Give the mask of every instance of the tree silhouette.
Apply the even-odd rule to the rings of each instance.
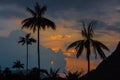
[[[15,62],[14,63],[12,67],[13,68],[15,68],[19,70],[22,68],[24,68],[24,64],[23,64],[18,60]]]
[[[80,72],[77,71],[72,73],[73,72],[68,71],[70,72],[64,73],[66,77],[64,78],[67,80],[79,80],[80,77],[82,73],[82,71]]]
[[[28,77],[28,80],[41,80],[40,77],[40,73],[39,75],[40,70],[39,69],[35,67],[36,68],[32,68],[32,71],[31,69],[30,73]]]
[[[3,73],[4,79],[2,80],[11,80],[12,71],[11,73],[11,71],[7,66],[4,71],[3,69]]]
[[[42,80],[56,80],[60,79],[60,77],[58,73],[60,69],[59,68],[56,70],[52,70],[54,69],[50,68],[50,72],[43,70],[40,71],[44,73],[48,76]]]
[[[74,48],[77,52],[76,57],[78,58],[82,53],[85,48],[86,52],[86,56],[88,63],[88,73],[90,70],[90,61],[91,49],[93,49],[96,56],[97,56],[97,52],[103,60],[104,59],[106,58],[106,57],[103,50],[104,49],[108,51],[110,50],[102,43],[98,41],[93,39],[93,35],[94,33],[93,26],[98,22],[94,20],[92,20],[88,25],[86,29],[85,25],[86,26],[84,21],[82,21],[82,23],[83,29],[81,30],[82,36],[84,39],[83,40],[79,40],[74,42],[67,47],[67,50],[74,47]]]
[[[36,1],[36,6],[35,4],[34,9],[27,8],[27,10],[32,16],[28,18],[26,18],[26,19],[22,21],[22,29],[25,28],[29,29],[28,28],[31,30],[33,30],[33,32],[37,31],[37,35],[38,41],[37,45],[38,55],[38,67],[40,70],[40,55],[39,44],[40,40],[39,39],[40,31],[41,29],[45,30],[46,28],[50,28],[54,30],[55,30],[56,26],[55,25],[53,21],[52,23],[52,21],[48,19],[43,16],[46,10],[47,10],[46,6],[40,6]]]
[[[31,34],[29,32],[28,35],[27,33],[25,37],[20,37],[20,41],[19,39],[18,43],[22,43],[20,44],[25,45],[26,43],[26,69],[28,72],[28,45],[33,45],[31,44],[36,42],[36,40],[35,39],[30,37]]]

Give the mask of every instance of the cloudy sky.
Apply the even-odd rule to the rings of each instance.
[[[54,51],[57,52],[62,49],[63,55],[67,56],[65,58],[66,64],[65,68],[72,71],[77,70],[83,69],[86,70],[87,68],[87,63],[84,54],[78,59],[77,59],[73,56],[75,56],[74,50],[66,51],[66,47],[71,43],[77,40],[82,39],[80,32],[81,28],[82,28],[81,23],[82,20],[86,21],[86,23],[87,25],[89,21],[93,20],[97,20],[98,22],[96,26],[95,27],[95,32],[94,39],[96,39],[100,41],[109,47],[112,53],[120,39],[120,0],[74,0],[1,0],[0,3],[0,37],[1,35],[0,42],[3,38],[6,39],[11,36],[10,35],[13,31],[20,30],[21,30],[21,22],[22,20],[31,16],[28,12],[27,14],[26,7],[34,8],[33,7],[36,1],[38,1],[41,5],[45,5],[47,6],[47,10],[45,14],[45,16],[55,22],[56,26],[57,27],[55,31],[48,29],[45,31],[41,30],[40,39],[40,45],[46,48],[49,48]],[[91,57],[92,59],[91,64],[91,68],[95,68],[98,64],[99,60],[95,61],[93,57],[95,56],[93,54]],[[0,54],[1,53],[5,52],[3,48],[3,47],[0,43],[0,49],[3,49],[3,50],[0,50]],[[10,41],[8,39],[8,44],[4,42],[4,46],[8,46]],[[35,37],[33,38],[36,38],[36,33],[35,33],[31,35]],[[16,31],[15,36],[19,36]],[[107,56],[111,54],[106,53]],[[22,54],[25,51],[21,51]],[[28,32],[29,31],[24,30],[24,31]],[[17,39],[14,40],[15,41],[16,40],[17,43]],[[72,67],[70,66],[73,65]]]

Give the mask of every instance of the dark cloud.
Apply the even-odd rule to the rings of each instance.
[[[120,22],[118,22],[114,23],[114,24],[109,26],[109,27],[106,28],[109,30],[114,31],[120,33]]]
[[[16,0],[1,0],[0,3],[2,5],[6,5],[15,4],[21,6],[26,6],[26,7],[30,5],[33,5],[35,1],[31,0],[27,1],[29,0],[18,0],[20,1]]]
[[[109,3],[109,0],[96,0],[98,1],[94,0],[73,0],[75,1],[71,0],[67,1],[69,0],[52,0],[54,1],[47,0],[46,2],[50,8],[51,7],[53,8],[51,9],[58,10],[62,10],[70,8],[75,8],[76,9],[83,10],[94,9],[99,7],[103,5],[104,4],[106,4],[106,2]],[[114,0],[112,0],[112,1],[113,1]]]
[[[12,7],[10,8],[9,6],[9,9],[4,8],[4,10],[0,10],[0,14],[1,12],[0,17],[3,18],[22,18],[26,16],[25,14],[25,10],[23,13],[23,10],[21,11],[18,10],[19,8],[14,9],[16,8],[13,9]]]
[[[0,17],[7,18],[15,17],[19,18],[23,18],[27,16],[26,13],[26,7],[31,7],[32,9],[33,5],[34,7],[35,1],[31,0],[18,0],[20,1],[16,0],[1,0],[0,3],[0,14],[1,12]]]
[[[43,5],[47,5],[48,9],[48,13],[49,15],[54,16],[55,14],[59,14],[59,12],[64,11],[66,12],[72,9],[74,10],[72,11],[76,11],[80,13],[88,15],[92,15],[94,12],[94,16],[96,13],[97,15],[101,15],[105,13],[104,10],[106,10],[106,8],[115,6],[117,2],[117,0],[110,0],[112,1],[106,0],[96,0],[98,1],[94,0],[71,0],[67,1],[69,0],[51,0],[53,1],[47,0],[42,0],[38,2]],[[33,0],[28,0],[30,1],[24,0],[18,0],[20,1],[14,0],[1,0],[0,4],[4,6],[3,7],[7,6],[16,5],[24,10],[27,7],[29,7],[33,8],[35,1]],[[10,12],[10,10],[2,11],[3,13],[1,14],[5,13],[6,14],[1,16],[10,15],[14,16],[12,15],[17,15],[19,16],[21,14],[24,18],[24,14],[23,13],[18,13],[20,12],[18,8],[18,11],[13,11],[12,8]],[[61,15],[62,18],[62,13],[60,13]],[[67,13],[71,14],[70,12]],[[71,17],[70,15],[69,17]]]
[[[0,27],[0,30],[4,30],[4,28],[2,27]]]
[[[77,20],[75,25],[71,26],[65,26],[63,27],[70,28],[70,27],[77,30],[79,29],[80,31],[83,27],[82,21],[84,21],[85,25],[86,29],[91,21],[95,21],[97,22],[93,25],[93,29],[101,30],[105,29],[104,30],[108,28],[110,26],[108,25],[104,22],[96,19],[86,19],[88,18],[85,19]]]

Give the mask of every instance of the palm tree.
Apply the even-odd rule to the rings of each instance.
[[[27,33],[25,37],[20,37],[20,41],[19,39],[18,43],[22,43],[20,44],[25,45],[26,43],[26,69],[28,72],[28,45],[33,45],[31,44],[36,42],[36,40],[35,39],[30,37],[31,34],[29,32],[28,35]]]
[[[87,53],[86,52],[86,56],[88,63],[88,73],[90,70],[90,61],[91,49],[93,48],[95,54],[97,57],[97,52],[103,60],[104,59],[106,58],[106,57],[103,50],[104,49],[108,51],[110,50],[102,43],[98,41],[93,39],[93,35],[94,33],[93,26],[98,22],[94,20],[92,20],[88,25],[88,26],[86,29],[85,26],[86,26],[83,20],[83,23],[82,21],[83,29],[81,30],[82,36],[84,39],[83,40],[79,40],[74,42],[67,47],[67,50],[74,47],[77,53],[76,55],[77,59],[82,53],[84,49],[85,49]]]
[[[15,68],[19,70],[22,68],[23,69],[24,68],[24,64],[23,64],[18,60],[15,62],[14,63],[12,67],[13,68]]]
[[[35,4],[34,9],[27,8],[27,10],[32,16],[33,17],[26,18],[26,19],[22,21],[22,29],[25,28],[30,28],[28,29],[33,30],[33,32],[37,31],[37,35],[38,41],[37,45],[38,57],[38,67],[40,70],[40,55],[39,44],[40,40],[39,39],[40,31],[41,29],[45,30],[46,28],[50,28],[54,30],[56,29],[56,25],[55,25],[53,21],[52,23],[52,21],[48,19],[43,16],[47,8],[45,7],[47,6],[40,6],[36,1],[36,6]]]

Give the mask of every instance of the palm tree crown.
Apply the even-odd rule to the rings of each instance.
[[[74,47],[77,52],[76,57],[78,58],[82,53],[84,49],[86,50],[87,54],[86,55],[88,62],[88,73],[90,70],[90,59],[91,49],[93,48],[95,54],[97,57],[97,52],[103,60],[104,59],[106,58],[106,57],[103,50],[104,49],[108,51],[110,50],[102,43],[98,41],[93,39],[93,36],[94,32],[93,27],[96,23],[97,21],[94,20],[89,23],[87,28],[84,26],[86,26],[83,20],[83,23],[82,21],[83,29],[81,30],[82,36],[84,39],[83,40],[79,40],[74,42],[67,47],[67,50],[73,47]]]
[[[24,64],[23,64],[18,60],[15,62],[14,63],[12,67],[13,68],[18,68],[16,69],[24,68]]]
[[[48,19],[43,16],[45,12],[47,9],[47,7],[45,6],[41,7],[43,6],[40,6],[36,1],[36,5],[34,6],[34,10],[33,10],[29,8],[27,8],[27,11],[33,16],[22,21],[22,28],[28,28],[34,31],[32,32],[34,32],[38,29],[44,29],[45,31],[46,27],[48,28],[52,28],[54,31],[56,27],[54,23],[53,21],[52,23],[52,21]]]
[[[33,45],[31,44],[36,42],[36,40],[35,39],[30,37],[31,34],[29,32],[28,35],[27,33],[25,37],[20,37],[20,40],[17,42],[22,44],[22,45],[26,44],[29,45]]]

